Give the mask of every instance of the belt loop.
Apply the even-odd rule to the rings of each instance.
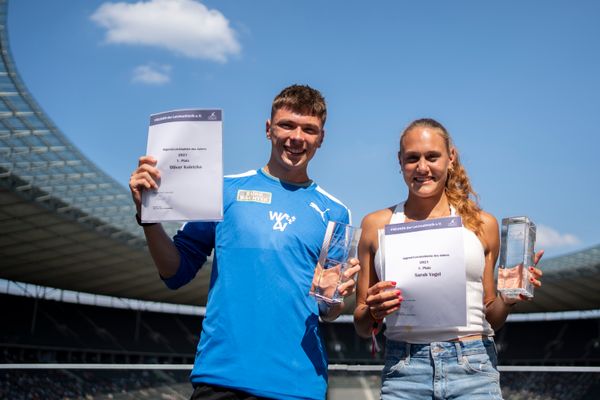
[[[405,346],[406,356],[405,361],[406,363],[410,362],[411,354],[411,344],[407,342],[405,342]]]
[[[463,364],[463,358],[461,346],[462,343],[459,341],[454,342],[454,343],[456,351],[457,361],[458,359],[458,364],[461,365]]]

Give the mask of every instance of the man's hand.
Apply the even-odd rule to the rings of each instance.
[[[349,260],[344,272],[340,275],[339,272],[340,266],[324,270],[317,267],[317,273],[318,277],[316,282],[313,282],[313,287],[320,283],[318,286],[321,291],[325,290],[331,296],[335,293],[337,287],[337,293],[344,298],[354,293],[356,285],[355,277],[360,269],[359,261],[353,258]],[[328,304],[324,302],[319,302],[320,316],[324,321],[334,321],[340,314],[344,305],[343,301],[336,304]]]
[[[160,178],[160,171],[156,168],[157,160],[151,156],[146,155],[139,158],[138,165],[136,169],[131,175],[129,183],[129,186],[138,215],[141,213],[141,199],[143,190],[158,189]]]
[[[354,293],[356,285],[356,279],[355,281],[356,274],[360,271],[360,267],[358,259],[353,258],[348,261],[348,266],[342,274],[340,281],[341,283],[338,287],[338,292],[341,296],[346,297]]]

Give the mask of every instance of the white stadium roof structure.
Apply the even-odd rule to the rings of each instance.
[[[0,0],[0,48],[2,60],[0,67],[0,279],[80,292],[177,304],[204,305],[207,297],[210,267],[203,268],[193,283],[176,291],[168,290],[159,279],[146,248],[141,228],[135,224],[133,207],[128,189],[103,172],[82,154],[61,132],[45,114],[30,94],[19,77],[10,53],[7,32],[7,0]],[[544,271],[543,287],[536,292],[534,302],[517,306],[519,312],[540,312],[600,309],[600,245],[582,251],[542,261],[541,267]]]
[[[134,218],[135,211],[127,189],[98,168],[69,141],[45,114],[27,90],[16,70],[10,53],[7,29],[7,0],[0,0],[0,49],[2,61],[0,65],[0,278],[77,291],[156,301],[201,305],[206,301],[209,268],[199,274],[204,277],[177,291],[168,290],[159,279],[146,248],[142,229],[136,225]]]

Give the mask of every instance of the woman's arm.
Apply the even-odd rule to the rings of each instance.
[[[508,315],[511,306],[505,303],[501,298],[497,296],[496,285],[494,274],[494,270],[498,256],[500,243],[498,222],[491,214],[481,211],[481,217],[483,224],[480,239],[484,245],[485,263],[483,277],[484,299],[486,318],[494,330],[499,329],[504,323]]]
[[[391,216],[391,209],[384,209],[368,215],[362,220],[362,235],[359,243],[358,254],[361,268],[356,289],[356,307],[354,313],[354,319],[355,329],[360,337],[370,337],[375,322],[379,322],[386,316],[400,308],[401,297],[399,290],[389,290],[395,287],[395,282],[384,281],[380,282],[375,271],[374,260],[378,247],[378,229],[382,228],[388,223]]]

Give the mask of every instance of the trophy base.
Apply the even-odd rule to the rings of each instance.
[[[527,298],[533,298],[533,292],[534,288],[529,280],[530,276],[528,270],[521,264],[510,268],[501,267],[498,271],[498,281],[497,290],[507,298],[519,298],[521,295]]]
[[[514,299],[520,298],[520,294],[521,295],[528,298],[532,298],[534,297],[532,293],[531,293],[525,289],[521,288],[517,289],[502,289],[498,291],[503,294],[504,297]]]
[[[336,297],[330,298],[320,294],[316,292],[311,291],[309,294],[316,298],[319,301],[325,302],[325,303],[333,305],[342,303],[344,298],[340,297]]]

